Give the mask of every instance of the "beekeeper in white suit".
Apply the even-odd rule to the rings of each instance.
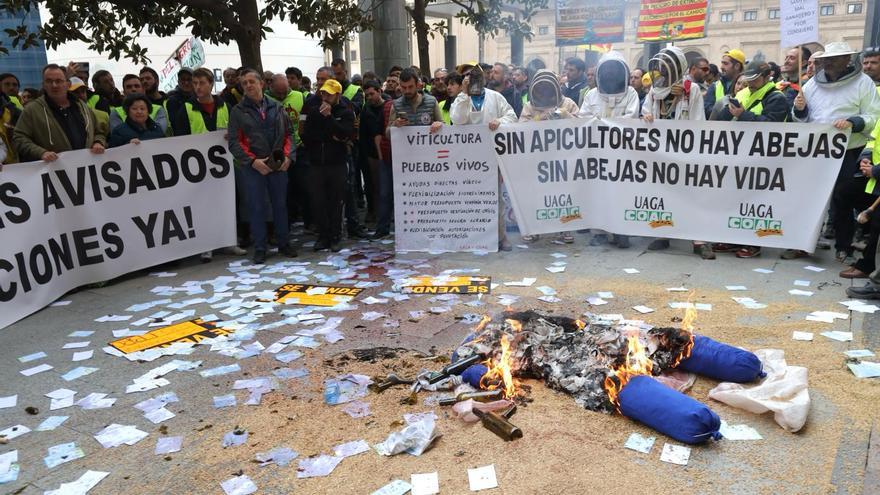
[[[501,94],[485,87],[486,76],[482,68],[478,64],[464,77],[463,84],[464,89],[456,98],[452,104],[450,112],[450,120],[454,125],[482,124],[487,123],[490,130],[495,132],[501,124],[509,124],[517,122],[517,117],[512,107]],[[501,176],[499,170],[499,223],[498,227],[499,243],[499,251],[511,251],[512,247],[506,236],[506,228],[503,215],[504,209],[503,199],[501,195]]]
[[[620,53],[615,51],[610,51],[601,57],[598,63],[596,71],[596,81],[597,87],[589,90],[585,96],[582,104],[578,113],[578,117],[585,118],[639,118],[639,108],[640,102],[638,94],[634,88],[629,85],[629,68]],[[590,241],[590,246],[599,246],[608,242],[608,233],[594,228],[594,234]],[[614,241],[620,249],[630,247],[629,236],[615,234]]]

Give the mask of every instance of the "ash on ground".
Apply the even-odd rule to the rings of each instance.
[[[478,326],[469,341],[465,341],[457,350],[458,358],[466,358],[475,352],[497,360],[501,355],[501,337],[506,334],[512,353],[511,371],[515,377],[543,379],[550,388],[563,391],[573,396],[578,404],[589,410],[611,413],[615,410],[603,386],[606,378],[611,370],[625,361],[627,353],[627,336],[638,334],[641,342],[646,348],[648,356],[653,362],[653,374],[659,374],[675,365],[691,343],[691,336],[687,331],[672,327],[655,328],[643,323],[638,324],[602,322],[597,320],[586,322],[564,317],[542,315],[533,311],[505,312]]]

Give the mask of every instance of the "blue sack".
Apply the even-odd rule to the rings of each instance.
[[[711,438],[717,440],[721,438],[719,416],[707,406],[663,384],[648,376],[640,375],[632,378],[619,393],[620,412],[625,416],[637,421],[681,442],[691,444],[703,443]]]
[[[484,376],[489,368],[482,364],[474,364],[467,368],[461,375],[463,382],[468,384],[477,389],[480,389],[480,380]]]
[[[695,335],[691,356],[680,363],[676,368],[701,375],[720,381],[740,383],[749,383],[766,376],[766,373],[762,372],[762,364],[755,354],[714,340],[705,336]]]

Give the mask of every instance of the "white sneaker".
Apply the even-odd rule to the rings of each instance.
[[[236,245],[237,246],[231,246],[223,249],[222,252],[223,254],[239,256],[243,256],[247,254],[247,250],[244,249]]]

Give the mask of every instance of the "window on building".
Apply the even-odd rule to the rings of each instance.
[[[773,8],[768,10],[768,19],[779,19],[780,17],[780,9]]]
[[[831,4],[820,5],[820,15],[823,16],[829,16],[834,14],[834,6],[835,5]]]
[[[720,15],[720,22],[725,23],[733,22],[734,15],[733,12],[722,12]]]
[[[862,3],[850,3],[848,4],[847,5],[847,14],[861,14],[862,12],[863,7]]]
[[[550,35],[549,34],[549,26],[539,26],[538,30],[538,34],[542,36]]]
[[[743,14],[743,20],[746,21],[753,21],[757,20],[757,10],[748,10],[750,11],[745,11]]]

